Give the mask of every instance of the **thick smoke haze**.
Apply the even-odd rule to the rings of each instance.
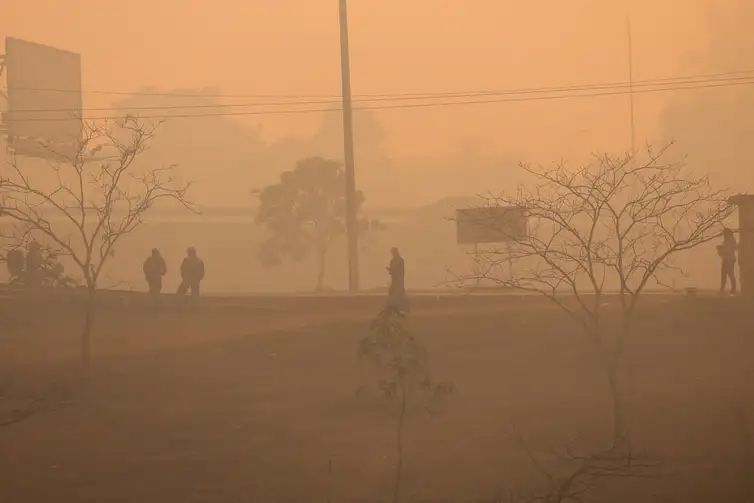
[[[745,1],[590,1],[503,4],[485,0],[472,3],[423,1],[351,2],[352,85],[356,95],[479,91],[627,81],[628,75],[628,16],[631,20],[634,80],[749,69],[745,56],[754,52],[745,27],[754,21],[754,10]],[[270,2],[182,2],[177,9],[172,3],[135,1],[125,4],[43,1],[15,2],[0,20],[0,32],[82,53],[84,89],[91,91],[140,91],[145,95],[123,96],[84,92],[84,107],[153,107],[250,103],[255,98],[218,99],[217,95],[290,95],[337,96],[340,91],[337,3],[289,0]],[[355,117],[357,185],[366,195],[365,209],[371,218],[383,218],[390,209],[424,207],[443,200],[514,190],[525,179],[517,164],[522,161],[546,164],[563,159],[575,167],[596,152],[623,153],[631,148],[628,96],[609,96],[409,109],[357,111]],[[270,184],[299,160],[313,155],[342,160],[342,121],[337,111],[309,114],[171,119],[162,124],[153,144],[142,160],[149,165],[176,165],[178,179],[192,183],[191,199],[203,208],[224,207],[242,215],[252,215],[258,202],[253,192]],[[748,143],[753,124],[744,111],[753,99],[749,86],[639,94],[634,97],[637,147],[676,140],[671,155],[738,193],[753,189]],[[254,271],[247,280],[239,280],[231,270],[208,281],[212,290],[307,288],[301,274],[292,270],[289,282],[275,280],[277,272],[261,271],[253,256],[256,237],[227,249],[243,249]],[[429,287],[442,280],[442,272],[460,260],[450,235],[420,286]],[[132,239],[134,257],[115,268],[113,284],[138,282],[138,257],[149,243]],[[718,275],[703,253],[688,284],[715,284]],[[217,263],[216,236],[189,231],[172,253],[179,255],[185,240],[204,245]],[[383,260],[377,249],[395,239],[395,226],[376,243],[374,263],[367,261],[376,286],[385,281],[378,265]],[[341,245],[335,247],[333,274],[340,275]],[[149,93],[181,94],[191,97],[155,96]],[[238,238],[247,230],[227,230]]]
[[[355,94],[474,91],[623,81],[627,80],[627,13],[632,19],[635,80],[745,69],[743,33],[754,15],[743,1],[587,1],[516,4],[482,1],[472,3],[421,1],[354,2],[351,7],[353,85]],[[0,21],[0,34],[17,36],[83,53],[84,87],[91,90],[192,90],[230,94],[339,94],[339,62],[336,2],[286,0],[273,2],[183,2],[177,10],[171,3],[137,1],[122,5],[93,2],[13,2]],[[444,171],[440,166],[461,163],[466,169],[486,171],[477,158],[463,159],[464,153],[478,151],[500,170],[499,188],[504,188],[518,160],[584,159],[592,151],[623,151],[631,148],[626,95],[538,102],[488,104],[441,108],[378,111],[356,125],[359,179],[372,204],[385,206],[432,202],[470,179],[455,170]],[[198,180],[196,196],[207,204],[243,203],[243,187],[265,183],[311,145],[330,155],[339,154],[338,113],[263,117],[176,120],[168,129],[190,133],[197,143],[177,151],[170,134],[155,148],[182,164],[190,147],[196,154],[185,170]],[[731,93],[699,90],[638,95],[635,100],[638,144],[657,143],[671,136],[679,141],[679,151],[693,155],[705,133],[687,131],[673,118],[706,106],[718,109],[713,100],[748,95],[747,86]],[[126,104],[104,95],[86,94],[85,107]],[[467,188],[471,194],[496,181],[482,176],[483,183]],[[233,190],[214,181],[219,178],[232,181]],[[420,186],[417,194],[403,191],[405,185]],[[163,102],[144,99],[139,102],[154,106]],[[382,178],[396,182],[388,188]],[[438,176],[427,176],[438,166]],[[731,174],[743,168],[730,166]]]
[[[0,0],[0,128],[0,503],[68,502],[117,503],[588,503],[754,503],[754,0]]]

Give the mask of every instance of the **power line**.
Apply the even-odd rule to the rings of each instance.
[[[199,99],[235,99],[239,98],[260,99],[286,99],[290,100],[309,99],[318,99],[341,100],[341,95],[307,94],[207,94],[168,92],[136,91],[116,91],[48,88],[22,87],[2,88],[17,91],[71,93],[134,96],[177,97]],[[354,94],[353,96],[367,101],[367,98],[389,99],[393,98],[448,97],[458,97],[472,95],[515,94],[563,91],[604,87],[621,87],[630,85],[630,81],[614,81],[609,82],[586,84],[577,84],[527,88],[517,88],[501,90],[489,89],[485,90],[429,92],[380,93]],[[716,78],[736,75],[746,78],[743,74],[754,74],[754,69],[741,70],[724,72],[666,77],[634,81],[633,85],[667,83],[684,80]],[[299,102],[284,102],[280,104],[296,104]]]
[[[210,94],[146,91],[119,91],[72,89],[50,88],[28,87],[19,87],[3,88],[7,90],[38,92],[89,94],[124,96],[147,96],[164,97],[195,98],[271,98],[280,99],[289,98],[293,99],[298,98],[337,98],[337,95],[331,95],[313,94],[309,95],[295,94]]]
[[[734,83],[738,81],[747,81],[754,78],[754,74],[749,76],[705,79],[677,78],[671,81],[667,79],[650,80],[613,84],[592,84],[580,86],[557,88],[533,88],[521,90],[508,90],[462,93],[451,95],[438,94],[408,95],[393,97],[381,97],[365,98],[353,101],[365,103],[369,102],[423,100],[446,98],[471,98],[476,97],[533,94],[542,94],[546,92],[572,92],[620,89],[625,88],[630,95],[633,88],[655,87],[661,85],[711,84],[716,83]],[[26,109],[11,110],[11,114],[24,113],[81,112],[86,111],[171,110],[226,108],[240,108],[274,106],[307,105],[319,105],[338,104],[341,100],[314,100],[316,101],[280,102],[266,102],[223,104],[166,105],[144,106],[106,107]]]
[[[424,96],[443,97],[483,96],[492,95],[515,94],[524,94],[578,90],[590,90],[623,87],[628,88],[633,84],[629,81],[615,81],[608,82],[574,85],[569,85],[546,87],[518,88],[503,90],[485,90],[432,93],[415,93],[356,95],[356,96],[381,97],[414,97],[418,98]],[[742,71],[691,75],[660,78],[633,81],[634,86],[645,86],[650,85],[680,83],[680,81],[690,81],[706,82],[698,79],[727,80],[722,78],[726,76],[748,74],[738,77],[729,77],[729,79],[744,79],[753,77],[754,70],[740,70]]]
[[[709,83],[698,85],[698,82],[692,82],[682,85],[660,84],[665,87],[658,87],[645,89],[621,90],[574,94],[565,94],[542,96],[526,96],[507,98],[477,100],[398,104],[354,107],[354,110],[381,110],[427,108],[502,103],[537,101],[547,101],[564,99],[587,98],[632,94],[645,94],[650,93],[738,86],[754,84],[754,75],[746,80],[737,80],[715,83]],[[41,121],[98,120],[119,120],[131,118],[148,119],[193,118],[237,116],[274,115],[289,115],[343,111],[339,106],[330,108],[273,110],[228,112],[158,115],[145,115],[141,116],[133,115],[86,117],[81,118],[77,117],[29,118],[21,119],[7,118],[8,121],[22,122]]]
[[[246,103],[224,104],[220,103],[212,104],[169,105],[141,106],[107,107],[58,108],[42,109],[15,109],[11,113],[71,112],[88,111],[116,111],[139,110],[163,110],[186,109],[221,108],[231,108],[248,107],[273,106],[307,105],[340,103],[340,100],[315,100],[311,101],[302,101],[262,102]]]
[[[547,96],[531,96],[525,97],[469,101],[436,103],[429,103],[398,105],[390,106],[392,105],[357,108],[360,110],[375,110],[398,109],[421,108],[440,106],[501,103],[512,102],[543,101],[563,99],[600,97],[633,94],[640,94],[681,90],[689,90],[722,87],[728,87],[754,84],[754,76],[747,81],[741,81],[725,83],[700,85],[692,86],[693,85],[649,89],[610,91],[582,94],[570,94]]]
[[[629,81],[614,81],[601,83],[562,85],[558,86],[510,89],[505,91],[493,90],[480,90],[468,92],[458,91],[431,93],[403,93],[393,94],[389,93],[379,94],[366,94],[354,95],[361,97],[373,97],[418,96],[425,95],[453,97],[464,94],[486,95],[491,94],[521,94],[537,92],[558,91],[566,91],[572,89],[589,89],[597,87],[627,87],[632,83]],[[749,70],[744,70],[714,73],[701,74],[667,77],[642,80],[634,80],[632,84],[671,83],[682,80],[702,79],[747,74],[754,74],[754,69]]]

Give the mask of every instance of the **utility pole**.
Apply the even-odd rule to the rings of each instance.
[[[358,232],[356,186],[355,181],[353,134],[349,44],[348,29],[347,0],[339,0],[340,20],[341,67],[342,85],[343,119],[345,168],[346,188],[345,186],[347,242],[349,283],[349,292],[354,293],[359,290]]]
[[[629,83],[630,123],[631,145],[631,153],[633,159],[637,155],[636,147],[635,124],[634,106],[633,67],[632,33],[630,15],[627,14],[626,18],[627,28],[628,65]]]

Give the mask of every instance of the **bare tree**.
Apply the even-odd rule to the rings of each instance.
[[[676,268],[673,259],[680,253],[704,244],[720,235],[722,222],[733,212],[726,193],[712,188],[707,177],[698,177],[686,172],[682,162],[667,162],[663,160],[670,144],[657,151],[649,149],[646,162],[639,162],[630,156],[596,155],[592,163],[573,171],[563,162],[549,168],[520,165],[535,180],[531,186],[519,188],[515,195],[488,197],[489,206],[518,208],[527,212],[530,226],[527,236],[514,242],[508,247],[482,249],[476,254],[477,266],[471,277],[459,278],[463,281],[491,281],[501,286],[542,295],[560,308],[581,327],[596,351],[608,382],[612,404],[612,438],[614,447],[626,441],[627,431],[624,395],[620,378],[625,344],[631,333],[638,303],[647,287],[663,285],[666,273]],[[603,314],[606,294],[618,292],[619,328],[609,327]],[[512,274],[507,265],[511,262],[517,264]]]
[[[548,460],[536,455],[523,437],[518,436],[518,440],[535,469],[546,481],[545,490],[521,497],[515,501],[550,503],[583,502],[599,482],[606,479],[649,478],[656,476],[661,463],[642,453],[634,453],[630,448],[618,449],[611,446],[606,449],[590,453],[580,453],[574,448],[575,441],[570,442],[560,449],[551,449]]]
[[[16,224],[14,238],[40,237],[50,246],[56,248],[76,265],[82,274],[87,293],[81,341],[82,366],[87,370],[90,362],[90,339],[98,282],[120,239],[135,230],[153,205],[160,200],[172,200],[190,209],[186,196],[188,184],[179,184],[172,176],[173,166],[144,169],[137,168],[136,161],[148,148],[155,135],[157,125],[148,126],[136,118],[128,118],[117,122],[101,124],[87,124],[72,156],[49,162],[42,173],[24,169],[15,158],[0,176],[0,213]]]

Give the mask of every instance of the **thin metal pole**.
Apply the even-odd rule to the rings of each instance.
[[[350,72],[350,62],[348,28],[347,0],[339,0],[340,14],[341,71],[342,83],[344,145],[346,187],[345,186],[346,204],[347,248],[348,256],[349,291],[353,293],[359,291],[359,275],[357,202],[355,176],[352,114],[352,106]]]
[[[509,239],[506,243],[508,256],[509,274],[509,279],[512,283],[514,279],[514,269],[513,252],[512,243]]]
[[[630,17],[627,13],[626,19],[627,25],[628,66],[629,80],[630,119],[631,143],[631,152],[632,158],[636,156],[635,114],[634,106],[633,67],[632,33]]]

